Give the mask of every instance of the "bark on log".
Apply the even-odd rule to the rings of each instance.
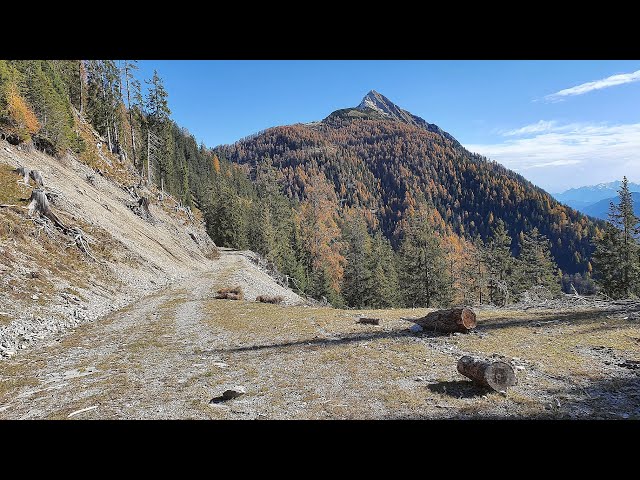
[[[493,362],[481,360],[468,356],[463,356],[457,363],[457,371],[477,384],[497,391],[506,391],[507,388],[516,384],[516,379],[514,371],[510,364],[500,361]]]
[[[470,308],[456,308],[452,309],[435,311],[428,314],[424,317],[412,321],[422,327],[427,331],[441,332],[448,333],[459,332],[466,333],[476,327],[476,315]]]

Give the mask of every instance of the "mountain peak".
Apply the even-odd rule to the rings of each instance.
[[[388,98],[374,90],[370,90],[364,97],[360,104],[355,109],[361,110],[372,109],[386,116],[392,117],[396,119],[410,123],[415,123],[412,120],[413,115],[397,106],[391,101]]]
[[[459,145],[456,139],[449,134],[441,129],[437,125],[426,122],[423,118],[417,116],[401,108],[386,97],[375,90],[370,90],[364,97],[361,102],[354,110],[365,112],[369,110],[373,110],[384,117],[426,129],[426,130],[440,134]]]

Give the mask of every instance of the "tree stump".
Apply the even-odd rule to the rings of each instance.
[[[423,317],[412,321],[422,327],[427,331],[450,333],[457,332],[466,333],[476,327],[476,315],[470,308],[457,308],[445,310],[440,310],[432,312]]]
[[[481,360],[468,356],[463,356],[457,363],[457,371],[478,385],[498,391],[506,391],[507,388],[516,384],[516,379],[514,371],[510,364],[500,361],[493,362]]]

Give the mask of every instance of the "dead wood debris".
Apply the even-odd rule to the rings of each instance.
[[[284,300],[284,296],[279,296],[261,295],[256,297],[256,302],[275,304],[281,304]]]
[[[240,286],[228,287],[219,289],[215,297],[217,299],[241,300],[245,299],[244,298],[244,294],[242,289]]]

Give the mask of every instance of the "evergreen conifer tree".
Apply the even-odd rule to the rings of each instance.
[[[628,179],[624,176],[619,192],[620,204],[610,203],[609,220],[602,237],[597,243],[593,259],[596,277],[606,294],[614,298],[626,298],[633,294],[640,294],[640,249],[637,238],[640,231],[640,220],[634,213],[632,196],[628,186]]]

